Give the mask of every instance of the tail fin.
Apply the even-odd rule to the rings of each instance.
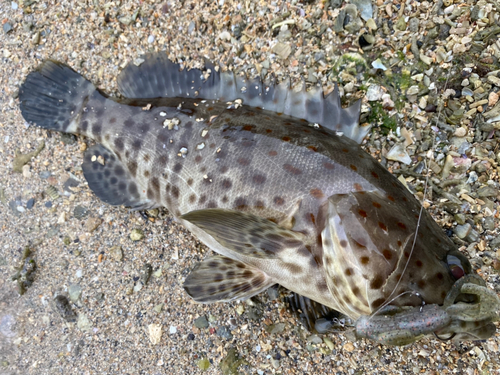
[[[95,90],[95,86],[69,67],[59,62],[48,60],[43,63],[37,70],[29,74],[23,84],[21,85],[19,95],[21,112],[25,120],[41,128],[70,133],[76,131],[76,123],[73,121],[78,118],[90,94]]]

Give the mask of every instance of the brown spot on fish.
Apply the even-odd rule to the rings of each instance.
[[[227,203],[228,202],[228,198],[227,195],[224,195],[222,199],[223,204],[224,203]]]
[[[353,171],[357,171],[357,167],[355,165],[351,164],[350,167]]]
[[[425,281],[424,280],[420,280],[417,284],[420,289],[423,289],[426,285]]]
[[[405,224],[401,222],[399,222],[397,223],[398,227],[401,227],[399,228],[404,229],[406,230],[407,228]]]
[[[384,223],[380,222],[378,222],[379,227],[383,230],[386,231],[387,231],[387,227]]]
[[[113,124],[114,123],[116,122],[116,118],[115,117],[111,117],[113,118],[110,118],[109,123]]]
[[[419,260],[418,259],[415,263],[417,267],[421,268],[423,266],[423,262]]]
[[[194,182],[192,178],[189,178],[187,181],[188,186],[192,186],[193,182]]]
[[[283,138],[282,136],[282,140],[286,142],[288,142],[292,139],[288,136],[284,136]]]
[[[191,194],[189,197],[189,203],[193,204],[195,202],[196,198],[195,194]]]
[[[198,201],[199,204],[203,204],[205,203],[207,199],[206,195],[201,195]]]
[[[379,289],[383,286],[384,280],[381,275],[377,275],[374,279],[371,280],[370,284],[370,288],[373,289]]]
[[[335,168],[334,164],[328,162],[324,162],[323,165],[326,169],[331,170]]]
[[[290,173],[294,175],[299,175],[303,172],[301,170],[295,167],[288,163],[283,165],[284,170],[285,170]]]
[[[381,208],[381,205],[377,202],[373,202],[372,205],[376,208]]]
[[[379,175],[375,172],[372,171],[371,173],[373,177],[378,179],[379,177]]]
[[[316,146],[310,145],[308,146],[307,147],[307,148],[315,152],[319,151],[318,150]]]
[[[257,200],[254,205],[254,209],[255,208],[260,210],[265,209],[265,205],[263,201],[259,200]]]
[[[345,248],[349,245],[348,244],[346,240],[341,240],[340,243],[341,246]]]
[[[359,288],[357,287],[353,287],[355,288],[351,288],[353,289],[351,290],[354,295],[359,298],[361,297],[361,293]]]
[[[131,128],[131,127],[135,126],[135,122],[132,119],[128,118],[128,119],[124,121],[124,126],[127,128]]]
[[[238,197],[234,202],[234,207],[237,209],[242,210],[247,208],[248,207],[248,203],[246,199],[242,197]]]
[[[276,205],[280,206],[284,204],[285,202],[285,200],[281,197],[277,196],[273,198],[275,199],[273,200]]]
[[[180,191],[178,187],[174,185],[173,185],[171,189],[171,193],[174,198],[177,199],[178,199],[180,195]]]
[[[310,193],[314,198],[319,199],[323,198],[324,196],[324,195],[321,189],[315,188],[310,190]]]
[[[402,245],[402,241],[398,240],[397,243],[397,244],[400,248]]]
[[[177,173],[179,173],[182,169],[183,167],[181,163],[176,163],[173,168],[173,171]]]
[[[147,154],[144,154],[143,157],[143,161],[147,163],[148,161],[149,163],[150,158],[151,157]]]
[[[346,270],[345,268],[345,272],[344,270],[346,276],[350,276],[353,275],[353,270],[351,268],[347,268]]]
[[[388,260],[390,260],[391,259],[393,255],[391,251],[388,249],[384,249],[382,252],[384,257]]]
[[[134,196],[138,196],[138,191],[136,183],[132,181],[133,182],[130,182],[128,189],[129,193],[133,195]]]
[[[220,173],[223,174],[227,172],[229,168],[229,167],[225,165],[226,166],[222,166],[220,169]]]
[[[88,122],[89,121],[86,120],[82,121],[82,122],[80,126],[80,129],[84,132],[86,132],[88,128]]]
[[[250,130],[254,129],[254,125],[245,125],[244,127],[243,125],[243,130],[248,131],[252,131]]]
[[[359,158],[364,159],[364,155],[360,154],[359,155],[358,154]]]
[[[130,174],[134,177],[136,177],[137,169],[137,162],[133,160],[131,161],[129,161],[128,165],[127,163],[128,170],[129,168]]]
[[[214,201],[209,201],[206,206],[208,208],[217,208],[218,206],[216,202]]]
[[[365,218],[367,217],[367,215],[366,211],[365,211],[361,209],[359,210],[358,211],[359,215]]]
[[[347,153],[349,153],[349,150],[347,148],[343,148],[342,151],[342,152]]]
[[[202,159],[203,158],[199,155],[196,155],[195,160],[196,163],[199,163]]]
[[[356,191],[361,191],[363,190],[362,186],[358,183],[354,183],[354,185],[353,186]]]
[[[278,154],[277,151],[271,150],[273,151],[269,151],[268,154],[270,156],[276,156]]]
[[[270,133],[273,131],[270,129],[265,129],[266,133]]]
[[[229,179],[224,179],[221,184],[221,186],[225,189],[230,189],[232,186],[232,181]]]
[[[245,166],[251,165],[250,164],[250,160],[247,158],[246,158],[241,157],[237,159],[237,161],[240,165]]]
[[[132,142],[131,146],[134,151],[138,151],[140,150],[142,145],[142,141],[140,139],[136,139]]]
[[[395,202],[395,200],[393,196],[389,195],[386,197],[393,202]]]
[[[381,306],[385,301],[383,298],[380,298],[376,300],[371,303],[372,308],[375,309]]]
[[[109,133],[108,135],[107,133],[104,138],[106,141],[109,141],[110,137]]]
[[[306,218],[309,217],[309,220],[310,218],[311,223],[315,224],[316,222],[315,217],[313,213],[309,213],[308,216],[306,213]]]
[[[261,185],[265,183],[266,179],[265,175],[257,174],[253,176],[252,181],[256,184]]]
[[[100,134],[102,130],[102,126],[100,122],[95,122],[97,123],[94,123],[92,128],[92,132],[94,135],[98,135]]]
[[[441,272],[439,272],[436,274],[436,278],[439,280],[443,280],[444,276]]]
[[[360,258],[361,263],[365,265],[368,264],[370,259],[369,258],[369,257],[364,256]]]

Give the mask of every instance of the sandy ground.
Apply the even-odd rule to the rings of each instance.
[[[116,75],[127,62],[150,50],[167,50],[172,58],[190,61],[189,65],[200,65],[203,57],[219,60],[229,67],[240,68],[256,62],[264,62],[259,68],[294,77],[314,73],[326,87],[327,72],[337,49],[360,51],[349,36],[331,36],[337,12],[326,3],[273,2],[267,7],[264,1],[170,2],[155,4],[151,1],[28,1],[20,2],[1,1],[0,12],[4,31],[0,31],[0,104],[0,229],[0,375],[89,374],[228,374],[241,372],[247,374],[490,374],[500,373],[498,333],[487,341],[456,344],[427,339],[403,348],[386,347],[363,341],[351,342],[343,333],[321,336],[308,334],[289,312],[275,290],[260,295],[256,304],[234,303],[206,306],[193,303],[182,289],[182,282],[194,265],[205,257],[208,251],[164,211],[147,221],[138,213],[107,205],[99,201],[88,188],[81,173],[82,150],[88,140],[68,137],[27,126],[18,109],[17,90],[26,74],[47,58],[66,62],[108,93],[116,93]],[[31,246],[36,264],[33,283],[21,297],[11,279],[22,260],[23,248]],[[46,147],[19,173],[12,171],[16,150],[24,154],[35,150],[44,141]],[[396,17],[403,3],[379,2],[377,17]],[[286,39],[286,27],[273,25],[288,19],[307,20],[310,24],[289,23],[293,38]],[[325,53],[327,58],[310,63],[301,54]],[[490,283],[498,283],[498,277],[489,266],[482,271]],[[128,237],[134,229],[141,229],[145,237],[135,243]],[[75,299],[62,307],[53,298],[58,295],[70,296]],[[279,31],[284,42],[285,51],[274,48]],[[142,285],[148,264],[153,273],[146,285]],[[311,68],[297,69],[297,59],[306,64]],[[294,45],[292,55],[286,55],[286,46]],[[160,328],[162,332],[159,341],[153,331]],[[72,322],[71,311],[78,316]],[[301,43],[294,44],[300,33]],[[287,58],[277,58],[283,52]]]

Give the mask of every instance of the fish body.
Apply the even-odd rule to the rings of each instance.
[[[108,97],[69,67],[49,61],[28,76],[20,91],[21,111],[26,120],[44,128],[87,136],[98,143],[86,152],[82,168],[90,188],[106,203],[141,209],[165,206],[182,224],[219,255],[210,257],[196,267],[187,278],[184,286],[189,295],[199,302],[227,301],[251,297],[276,283],[355,319],[371,314],[392,298],[405,293],[389,303],[394,306],[418,306],[423,299],[427,304],[441,304],[457,279],[470,272],[470,264],[406,188],[357,144],[369,130],[358,126],[359,105],[342,110],[336,90],[328,99],[316,93],[290,93],[288,87],[241,80],[229,73],[206,76],[199,70],[183,71],[160,55],[152,55],[140,67],[129,65],[119,78],[119,88],[126,99],[119,100]],[[324,126],[312,125],[320,120]]]

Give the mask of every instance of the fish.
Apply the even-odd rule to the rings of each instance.
[[[104,202],[140,210],[164,207],[204,244],[215,252],[193,268],[182,284],[188,295],[199,303],[226,302],[251,298],[275,284],[283,286],[304,299],[336,311],[360,323],[359,336],[394,345],[416,341],[423,335],[437,331],[460,335],[465,339],[484,339],[494,334],[499,302],[493,298],[484,303],[478,321],[465,312],[475,311],[490,294],[483,281],[472,293],[465,293],[455,285],[463,278],[470,286],[471,264],[405,186],[359,146],[371,128],[359,124],[361,101],[343,109],[337,85],[328,96],[320,89],[292,91],[290,81],[260,80],[222,71],[207,60],[204,70],[186,69],[168,59],[165,52],[145,55],[142,64],[129,63],[116,79],[122,99],[108,96],[71,68],[59,62],[48,60],[27,76],[19,91],[20,111],[27,122],[45,129],[88,137],[97,142],[84,153],[82,170],[90,189]],[[414,333],[402,332],[398,322],[413,321],[420,328]],[[440,322],[429,329],[421,328],[431,319]],[[423,303],[432,308],[420,309]]]

